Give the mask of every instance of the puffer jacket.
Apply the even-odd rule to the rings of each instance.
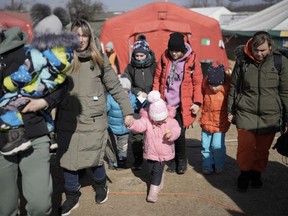
[[[126,126],[125,127],[123,115],[121,109],[119,105],[109,93],[107,96],[107,104],[108,120],[108,124],[114,135],[121,135],[128,134],[130,131]],[[133,108],[135,111],[137,108],[137,103],[136,96],[130,92],[128,95],[128,97]]]
[[[201,116],[199,119],[199,123],[202,128],[206,131],[210,133],[221,132],[227,132],[230,126],[230,124],[228,120],[227,103],[227,98],[229,90],[230,82],[230,77],[226,76],[225,77],[225,81],[224,85],[221,86],[221,90],[219,92],[215,93],[211,90],[209,86],[207,77],[204,79],[203,84],[203,93],[204,97],[202,109]]]
[[[190,110],[191,107],[194,103],[198,103],[200,106],[203,102],[202,87],[203,76],[200,64],[196,56],[195,52],[191,51],[185,60],[183,80],[180,88],[180,92],[181,112],[183,121],[183,125],[185,128],[191,125],[195,121],[196,115],[193,115]],[[166,50],[161,56],[161,60],[158,62],[154,78],[153,86],[153,90],[157,90],[160,92],[161,96],[165,101],[165,91],[168,77],[172,63],[169,57],[168,50]]]
[[[111,66],[108,57],[104,54],[104,67],[103,71],[96,65],[91,65],[90,58],[86,57],[80,58],[80,65],[79,72],[70,72],[66,74],[69,82],[69,91],[58,107],[57,112],[56,122],[57,142],[59,143],[58,156],[61,158],[60,163],[61,167],[74,171],[86,168],[103,165],[105,154],[108,158],[113,157],[113,152],[110,151],[110,146],[107,145],[108,135],[107,104],[105,91],[108,91],[119,104],[123,112],[123,116],[129,115],[133,115],[133,109],[128,98],[121,85],[117,76]]]
[[[4,78],[9,76],[19,68],[24,62],[27,57],[25,54],[25,43],[29,37],[25,33],[21,32],[20,27],[13,27],[3,31],[5,39],[1,42],[0,49],[0,81],[3,85]],[[43,112],[30,112],[28,113],[23,113],[22,116],[24,124],[26,135],[29,139],[37,138],[48,134],[49,132],[47,127],[47,123],[42,113]],[[56,106],[60,102],[64,95],[66,91],[65,86],[67,85],[63,84],[60,87],[51,93],[43,97],[48,104],[49,107],[52,108]],[[2,86],[0,89],[0,96],[1,98],[4,94]],[[47,43],[41,43],[44,45]]]
[[[174,142],[180,135],[181,129],[178,123],[174,118],[176,113],[176,111],[174,107],[167,106],[168,112],[169,112],[168,116],[164,122],[160,125],[155,124],[149,117],[147,109],[141,109],[140,112],[141,118],[134,121],[132,125],[128,128],[134,131],[140,133],[145,133],[144,146],[143,157],[146,159],[156,161],[167,161],[173,159],[175,156],[175,147]],[[165,135],[168,130],[172,133],[169,141],[165,137]]]
[[[258,134],[264,134],[279,132],[279,123],[282,111],[284,111],[284,114],[287,118],[288,114],[288,60],[282,55],[282,68],[280,73],[275,69],[273,54],[268,55],[260,64],[258,64],[245,54],[245,66],[247,68],[241,78],[241,71],[238,63],[236,62],[232,73],[232,77],[228,99],[228,113],[234,113],[237,128],[248,130]],[[240,82],[242,85],[241,92],[237,93],[237,89]],[[275,50],[272,52],[279,53],[279,51]],[[236,110],[232,109],[236,104]]]

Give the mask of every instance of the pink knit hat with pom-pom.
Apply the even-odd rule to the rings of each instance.
[[[168,115],[168,111],[166,105],[166,103],[161,99],[159,91],[154,91],[156,90],[152,91],[148,94],[148,98],[147,98],[150,104],[149,107],[149,114],[150,118],[154,121],[162,121],[166,119]]]

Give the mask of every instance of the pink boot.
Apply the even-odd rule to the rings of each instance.
[[[150,185],[149,193],[147,197],[147,202],[150,202],[155,203],[157,201],[159,189],[159,186],[154,185]]]
[[[164,185],[164,174],[163,172],[162,177],[159,187],[159,192],[163,189]]]

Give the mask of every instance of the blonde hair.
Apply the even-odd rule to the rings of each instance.
[[[78,28],[81,28],[85,36],[88,36],[89,40],[89,44],[87,48],[87,50],[91,53],[90,60],[93,65],[98,65],[98,67],[102,70],[104,67],[104,60],[98,48],[97,47],[91,26],[90,25],[86,20],[82,19],[77,19],[72,23],[71,27],[71,31],[76,32],[77,32]],[[80,67],[80,61],[76,51],[74,51],[74,65],[72,70],[74,73],[74,71],[78,72]]]

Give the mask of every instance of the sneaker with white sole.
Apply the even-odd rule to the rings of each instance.
[[[79,207],[79,197],[81,196],[81,192],[79,191],[69,191],[65,190],[66,198],[66,199],[61,207],[61,216],[66,216],[70,215],[73,210]]]
[[[7,133],[7,136],[8,142],[1,148],[0,153],[5,156],[14,155],[18,153],[26,150],[30,148],[31,146],[31,141],[25,136],[25,132],[24,128],[20,127],[20,128],[13,129],[9,129]]]
[[[109,189],[107,185],[107,182],[106,177],[104,180],[100,181],[99,182],[94,180],[94,181],[93,185],[92,185],[96,194],[95,195],[95,201],[97,204],[101,204],[105,203],[108,199]]]

